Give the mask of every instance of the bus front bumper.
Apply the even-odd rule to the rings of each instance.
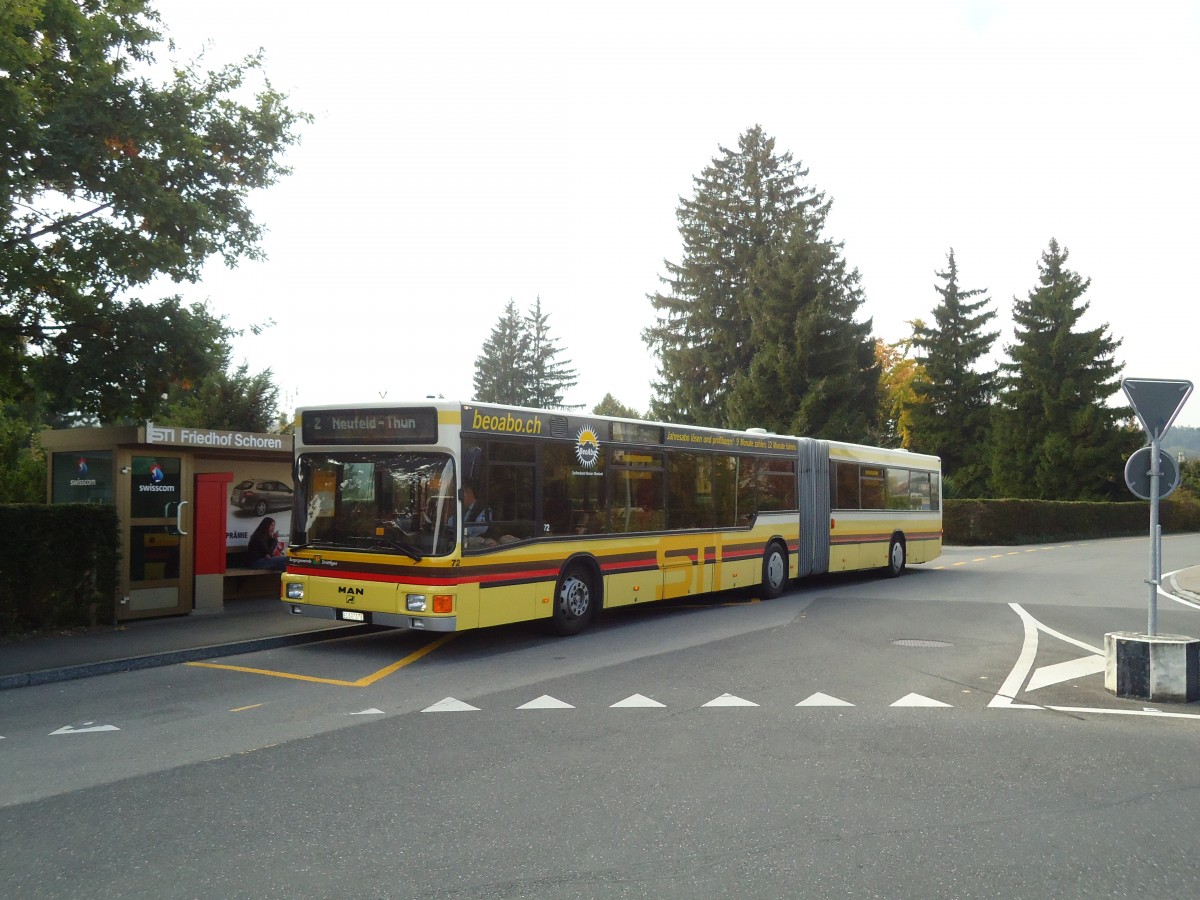
[[[300,615],[345,622],[347,624],[373,624],[387,627],[436,632],[453,632],[457,630],[457,616],[416,616],[370,611],[348,610],[284,600],[284,605],[292,615]]]

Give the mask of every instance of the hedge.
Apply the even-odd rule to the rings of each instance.
[[[1149,502],[1076,502],[1025,500],[943,500],[943,542],[952,545],[1013,545],[1140,535],[1149,535]],[[1160,500],[1160,523],[1164,533],[1200,531],[1200,502],[1190,497]]]
[[[118,516],[113,506],[74,504],[52,505],[16,504],[0,506],[0,531],[5,543],[0,558],[0,635],[99,624],[112,624],[120,564]]]

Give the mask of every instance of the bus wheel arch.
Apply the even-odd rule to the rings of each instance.
[[[549,630],[555,634],[566,636],[581,633],[593,620],[602,604],[602,579],[600,569],[594,558],[583,554],[568,559],[563,566],[556,581],[552,598],[552,613],[548,623]]]
[[[903,532],[896,531],[891,537],[889,542],[888,559],[886,570],[889,577],[897,577],[904,573],[906,566],[906,541]]]
[[[788,581],[789,565],[788,552],[785,544],[780,539],[773,539],[768,542],[764,552],[761,587],[761,591],[764,599],[774,599],[781,595]]]

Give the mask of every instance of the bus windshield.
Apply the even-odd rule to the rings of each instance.
[[[298,546],[329,547],[389,553],[399,552],[416,560],[428,555],[438,556],[452,553],[456,545],[455,511],[457,491],[454,459],[448,454],[428,452],[371,453],[330,452],[305,454],[298,460],[296,477],[297,495],[293,510],[293,545]]]

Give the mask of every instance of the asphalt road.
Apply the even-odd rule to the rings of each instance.
[[[1024,548],[957,548],[898,579],[839,577],[800,584],[773,602],[740,595],[612,613],[584,636],[558,640],[519,627],[464,634],[443,641],[399,632],[4,692],[0,696],[0,891],[4,897],[488,897],[1200,897],[1200,705],[1150,705],[1116,698],[1102,688],[1103,634],[1146,627],[1148,542],[1136,539]],[[1200,608],[1160,599],[1159,630],[1200,636]],[[1200,562],[1200,535],[1165,538],[1166,571]]]

